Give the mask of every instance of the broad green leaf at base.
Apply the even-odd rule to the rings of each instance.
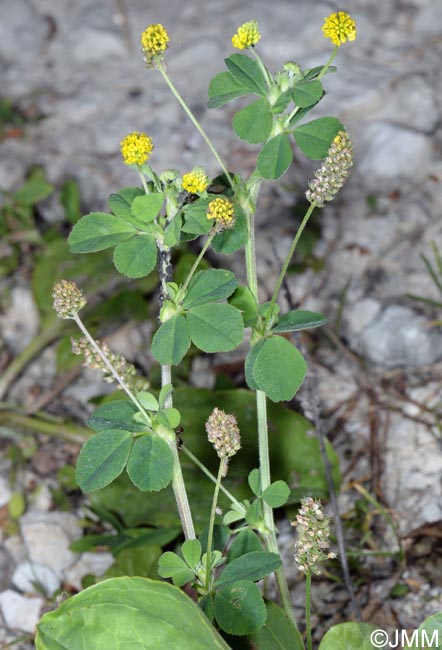
[[[364,623],[356,623],[350,622],[333,626],[327,632],[322,639],[318,650],[375,650],[376,646],[371,643],[370,636],[377,628],[373,625]]]
[[[44,615],[37,627],[36,650],[133,650],[158,650],[162,648],[169,650],[229,650],[229,647],[211,625],[195,603],[179,589],[169,584],[136,577],[109,579],[91,587],[64,602],[54,611]]]

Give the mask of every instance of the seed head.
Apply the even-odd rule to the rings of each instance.
[[[195,167],[192,171],[183,175],[182,181],[182,185],[183,189],[192,194],[196,194],[204,192],[207,189],[209,180],[202,167]]]
[[[315,171],[315,178],[309,184],[309,189],[306,193],[307,200],[311,203],[315,203],[317,207],[323,207],[326,201],[331,201],[337,194],[339,190],[344,184],[350,172],[353,162],[353,145],[346,131],[339,131],[328,151],[327,156],[319,170]]]
[[[62,319],[71,319],[85,306],[87,302],[82,292],[73,281],[61,280],[54,285],[52,294],[53,298],[53,307],[56,312],[58,317]]]
[[[145,379],[138,376],[136,368],[121,355],[111,351],[107,344],[96,341],[96,344],[126,385],[133,390],[139,391],[144,390],[148,387],[148,383]],[[78,339],[71,339],[72,352],[77,355],[84,355],[84,360],[83,365],[89,368],[98,370],[102,372],[104,381],[111,383],[116,381],[114,376],[104,362],[102,358],[85,337]],[[121,389],[119,383],[117,388]]]
[[[227,471],[227,464],[229,459],[237,453],[241,446],[240,434],[236,419],[233,415],[227,414],[223,411],[215,407],[208,419],[205,426],[209,441],[214,447],[219,457],[225,464],[223,476]]]
[[[234,47],[241,50],[255,45],[257,44],[261,37],[258,29],[258,25],[257,21],[253,20],[254,21],[247,22],[240,26],[237,31],[232,38],[232,43]]]
[[[296,521],[292,522],[292,526],[296,526],[298,531],[298,540],[295,546],[295,559],[299,570],[306,574],[309,573],[319,575],[321,572],[319,564],[325,560],[335,558],[336,554],[326,552],[330,545],[330,541],[329,518],[322,512],[320,500],[316,500],[311,497],[306,497],[301,500],[301,506],[296,517]]]
[[[151,138],[144,133],[134,132],[125,137],[120,144],[121,152],[125,165],[133,165],[131,164],[143,165],[149,159],[154,148],[154,146]]]
[[[169,36],[162,24],[150,24],[142,34],[141,39],[141,45],[147,67],[152,67],[155,60],[162,59],[168,46]]]
[[[324,36],[332,41],[334,45],[339,46],[347,41],[354,41],[356,38],[356,26],[355,22],[348,13],[341,11],[333,13],[325,19],[322,29]]]
[[[219,196],[208,204],[207,218],[215,220],[220,230],[229,229],[233,227],[235,223],[235,216],[233,203],[228,199]]]

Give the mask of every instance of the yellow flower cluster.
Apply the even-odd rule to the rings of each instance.
[[[222,197],[218,197],[209,203],[208,207],[207,216],[208,219],[212,219],[223,229],[232,228],[235,222],[234,207],[232,202],[228,199]]]
[[[54,285],[53,292],[53,307],[56,312],[58,317],[62,319],[67,319],[72,318],[85,306],[87,302],[82,292],[73,281],[61,280]]]
[[[234,47],[241,50],[255,45],[260,40],[261,36],[259,32],[258,27],[257,21],[250,21],[240,26],[235,34],[232,38],[232,43]]]
[[[144,133],[133,132],[125,137],[120,143],[121,153],[125,164],[130,165],[134,164],[141,165],[145,163],[149,159],[154,147],[152,139]]]
[[[182,185],[183,189],[190,193],[195,194],[202,193],[207,189],[208,185],[208,178],[205,173],[204,169],[201,167],[195,167],[192,171],[183,175],[182,180]]]
[[[143,52],[146,58],[146,63],[151,64],[154,58],[163,55],[168,46],[169,36],[162,24],[150,24],[142,34],[141,39],[141,44]]]
[[[348,13],[341,11],[333,13],[325,19],[322,29],[324,36],[332,41],[334,45],[339,46],[347,41],[354,41],[356,38],[356,26],[355,22]]]

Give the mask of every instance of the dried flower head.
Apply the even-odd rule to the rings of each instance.
[[[106,343],[102,343],[95,341],[98,347],[123,381],[130,389],[138,391],[145,390],[149,384],[145,379],[138,376],[136,368],[125,359],[122,355],[112,352]],[[77,355],[84,355],[84,360],[83,365],[89,368],[98,370],[102,372],[104,376],[104,381],[111,383],[116,381],[114,375],[112,374],[100,355],[86,338],[71,339],[72,352]],[[117,388],[121,389],[119,383]]]
[[[169,40],[169,36],[162,24],[150,24],[144,31],[141,36],[141,45],[146,63],[151,68],[155,60],[163,58],[165,52],[168,46]]]
[[[182,185],[183,189],[190,193],[195,194],[202,193],[207,189],[209,180],[202,167],[195,167],[192,171],[183,175],[182,181]]]
[[[130,165],[134,164],[143,165],[149,159],[154,148],[154,146],[151,138],[144,133],[134,132],[125,137],[120,143],[121,153],[125,164]]]
[[[347,41],[354,41],[356,38],[356,26],[355,22],[348,13],[341,11],[333,13],[325,19],[322,29],[324,36],[332,41],[334,45],[339,46]]]
[[[292,526],[296,526],[298,533],[298,540],[295,546],[295,560],[300,571],[319,575],[321,571],[319,566],[321,562],[337,557],[335,553],[326,552],[330,545],[329,537],[330,539],[329,519],[322,511],[320,501],[310,497],[306,497],[301,500],[301,506],[296,517],[296,521],[292,522]]]
[[[344,184],[350,172],[353,162],[353,145],[348,135],[345,131],[340,131],[334,139],[332,144],[329,148],[327,156],[319,170],[315,171],[315,179],[309,182],[309,189],[306,193],[306,198],[310,203],[314,203],[319,207],[323,207],[326,201],[331,201],[337,194],[339,190]]]
[[[241,50],[255,45],[257,44],[261,37],[260,33],[259,33],[257,21],[253,20],[254,21],[247,22],[240,26],[237,31],[232,38],[232,43],[234,47]]]
[[[71,319],[85,306],[87,302],[82,292],[73,281],[61,280],[54,285],[52,294],[53,298],[53,307],[56,312],[58,317],[62,319]]]
[[[228,229],[233,227],[235,222],[235,215],[233,203],[228,199],[222,197],[218,197],[210,202],[208,206],[207,218],[215,220],[220,230]]]
[[[214,447],[220,459],[225,462],[223,476],[226,473],[228,460],[237,453],[241,446],[240,434],[236,419],[233,415],[227,414],[223,411],[215,407],[208,419],[205,426],[209,441]]]

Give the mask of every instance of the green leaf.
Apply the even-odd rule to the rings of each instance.
[[[419,626],[418,630],[414,631],[415,636],[412,641],[411,632],[408,636],[408,638],[413,644],[416,640],[418,645],[407,645],[405,650],[422,650],[425,648],[437,650],[442,650],[442,613],[438,612],[429,617]]]
[[[186,321],[183,315],[179,314],[168,320],[160,326],[153,338],[151,351],[157,361],[163,365],[178,365],[181,361],[186,353],[190,345],[190,338]]]
[[[177,587],[181,587],[194,579],[194,572],[186,563],[183,559],[173,552],[166,552],[159,558],[158,569],[159,575],[164,578],[172,578],[173,582]]]
[[[253,582],[244,580],[235,582],[224,586],[216,592],[214,600],[214,615],[217,622],[221,629],[230,634],[242,636],[256,632],[265,623],[267,614],[264,602],[259,589]]]
[[[283,315],[279,320],[276,326],[272,328],[272,332],[284,332],[297,331],[322,326],[328,319],[322,314],[314,312],[299,310],[293,310]]]
[[[356,623],[350,622],[335,625],[328,630],[322,639],[318,650],[375,650],[376,647],[382,647],[373,645],[370,639],[370,635],[377,629],[374,625],[363,623]]]
[[[300,633],[293,623],[287,616],[282,608],[278,607],[274,602],[266,602],[267,614],[267,618],[263,627],[257,632],[251,635],[251,639],[253,646],[256,650],[304,650],[304,644]]]
[[[65,601],[55,610],[45,614],[38,625],[36,650],[62,650],[68,648],[72,650],[101,650],[131,648],[139,650],[157,650],[161,648],[178,648],[182,650],[229,650],[229,648],[194,602],[179,589],[169,584],[137,577],[110,579],[88,588]]]
[[[188,312],[187,319],[190,337],[195,346],[205,352],[219,352],[232,350],[239,346],[243,339],[243,324],[241,313],[229,304],[206,304],[195,307]]]
[[[306,80],[310,80],[316,78],[322,71],[324,67],[325,66],[317,66],[315,67],[310,69],[306,69],[304,72],[304,77]],[[335,66],[329,66],[325,74],[328,74],[333,73],[337,71],[337,67]]]
[[[265,98],[261,98],[238,111],[235,115],[232,123],[235,133],[243,140],[251,144],[257,144],[266,141],[271,132],[273,124],[273,117],[269,107],[268,102]]]
[[[251,347],[246,357],[245,364],[245,377],[247,385],[251,390],[258,390],[258,387],[253,377],[253,368],[258,354],[265,342],[265,339],[261,339],[261,340]]]
[[[254,360],[252,372],[253,379],[259,389],[265,392],[271,400],[275,402],[292,399],[302,384],[306,374],[307,366],[300,352],[295,348],[291,342],[280,336],[273,336],[264,340],[263,344],[258,351]]]
[[[248,287],[241,285],[236,289],[234,293],[229,299],[229,303],[241,311],[243,318],[245,327],[249,327],[253,326],[257,319],[257,301]]]
[[[271,110],[272,114],[279,114],[285,111],[292,99],[292,90],[288,89],[279,96],[275,103],[271,106]]]
[[[80,190],[77,182],[73,180],[67,180],[63,185],[60,194],[60,202],[64,209],[66,220],[73,224],[77,222],[81,217]]]
[[[162,438],[154,434],[146,434],[134,442],[127,463],[127,471],[130,478],[134,485],[142,491],[157,491],[162,489],[168,485],[172,480],[174,460],[172,452],[168,443]]]
[[[259,470],[255,468],[249,473],[248,480],[249,485],[252,492],[255,496],[259,497],[261,493],[260,480],[260,475]]]
[[[133,279],[144,277],[148,275],[155,268],[157,260],[157,249],[155,239],[152,235],[139,235],[119,244],[115,248],[113,258],[114,265],[119,273]]]
[[[180,239],[182,220],[182,216],[179,212],[166,227],[164,233],[164,242],[165,246],[171,248],[175,246],[179,243]]]
[[[145,194],[141,196],[135,197],[131,205],[131,214],[135,221],[141,225],[144,226],[155,220],[164,202],[164,194],[160,192],[154,192],[156,193]]]
[[[184,559],[189,566],[194,569],[196,568],[200,560],[202,552],[201,544],[199,540],[187,540],[182,545],[181,549]]]
[[[145,545],[142,547],[125,548],[118,552],[114,563],[102,576],[98,578],[97,582],[111,578],[123,576],[138,576],[146,578],[158,579],[158,562],[161,555],[161,548],[156,545]]]
[[[16,202],[31,206],[43,200],[52,194],[54,190],[54,186],[47,181],[42,170],[37,168],[32,171],[29,177],[21,187],[19,190],[12,194],[12,198]]]
[[[292,163],[293,159],[293,154],[289,138],[286,134],[282,133],[267,142],[259,153],[257,163],[257,169],[262,176],[267,179],[277,179],[285,173]]]
[[[338,132],[346,129],[338,119],[330,117],[322,117],[297,127],[293,132],[294,137],[297,144],[303,153],[310,158],[316,160],[325,158],[334,139]]]
[[[139,412],[132,402],[124,400],[117,400],[103,405],[97,408],[87,422],[86,425],[95,431],[118,430],[133,432],[142,432],[146,430],[146,426],[133,420],[133,416]]]
[[[237,206],[235,206],[235,223],[233,227],[225,230],[217,234],[212,241],[212,247],[214,251],[221,254],[228,255],[235,252],[243,247],[247,241],[247,222],[246,217],[242,210]]]
[[[286,482],[279,480],[281,481],[276,481],[266,488],[262,494],[262,498],[269,506],[273,508],[277,508],[283,506],[287,502],[290,495],[290,489]]]
[[[82,491],[86,493],[101,489],[110,483],[121,474],[127,462],[132,444],[132,436],[130,432],[118,429],[99,432],[88,439],[81,449],[77,462],[76,471],[76,480]]]
[[[172,407],[167,407],[163,412],[166,417],[170,427],[174,429],[180,425],[181,418],[180,413],[177,409]]]
[[[320,80],[311,81],[307,80],[301,80],[294,85],[293,92],[293,99],[295,104],[300,107],[309,107],[315,105],[321,98],[324,91]]]
[[[264,75],[256,61],[243,54],[236,53],[225,59],[226,66],[237,82],[238,82],[256,94],[264,96],[267,94],[267,89]]]
[[[215,583],[215,587],[219,586],[240,580],[246,580],[255,581],[259,580],[273,572],[280,567],[282,563],[280,557],[277,553],[271,553],[260,550],[261,551],[252,552],[237,558],[228,563]]]
[[[159,410],[159,405],[158,401],[155,396],[151,393],[146,391],[138,392],[136,396],[138,400],[146,410],[151,411],[155,411],[155,412]]]
[[[234,539],[228,553],[228,563],[230,563],[237,558],[238,558],[252,552],[264,552],[260,541],[257,535],[249,529],[244,529]]]
[[[143,547],[153,546],[160,547],[168,544],[175,539],[181,533],[181,528],[137,528],[135,529],[125,529],[125,533],[126,539],[115,547],[113,551],[115,555],[119,554],[122,550]],[[157,576],[149,575],[149,577],[155,577]],[[144,499],[146,495],[143,492]]]
[[[131,225],[126,223],[114,215],[96,212],[86,215],[74,226],[68,239],[70,249],[72,253],[86,253],[103,250],[128,239],[136,232],[135,228]]]
[[[109,195],[108,204],[110,209],[115,215],[124,220],[133,223],[133,218],[131,212],[131,206],[134,199],[139,196],[142,196],[146,193],[140,187],[128,187],[126,188],[122,188],[118,193]]]
[[[220,107],[233,100],[239,97],[249,94],[250,92],[249,88],[245,86],[234,78],[230,72],[226,71],[218,74],[212,79],[209,85],[208,92],[209,101],[208,102],[208,108],[212,109]]]
[[[201,198],[183,207],[184,223],[182,227],[182,232],[198,235],[207,234],[212,229],[213,221],[207,218],[207,213],[208,205],[213,198],[205,199],[201,199]]]
[[[238,285],[238,282],[234,274],[230,271],[222,269],[212,269],[198,272],[192,279],[189,285],[187,293],[183,302],[184,309],[191,309],[197,306],[219,301],[227,298],[234,292]]]

